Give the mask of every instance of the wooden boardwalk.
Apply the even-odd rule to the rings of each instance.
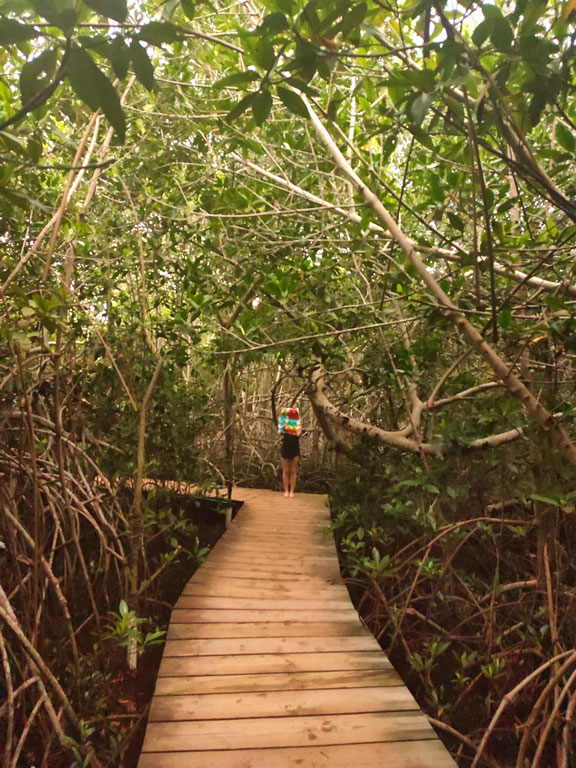
[[[293,500],[272,492],[237,488],[234,497],[246,502],[235,520],[190,581],[174,609],[138,768],[379,768],[454,768],[455,764],[371,634],[362,625],[341,580],[333,537],[320,534],[317,529],[330,521],[325,496],[298,493]]]

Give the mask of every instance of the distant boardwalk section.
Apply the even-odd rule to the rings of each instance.
[[[363,627],[341,581],[333,536],[317,532],[330,521],[325,496],[303,493],[290,500],[278,493],[236,488],[233,498],[245,501],[241,511],[187,586],[174,609],[138,768],[418,768],[454,768],[455,764],[371,634]]]

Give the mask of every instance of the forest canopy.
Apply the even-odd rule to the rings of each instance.
[[[22,752],[53,765],[97,759],[116,765],[109,737],[87,723],[110,704],[81,698],[78,681],[100,673],[102,646],[95,650],[110,611],[146,613],[156,574],[183,555],[174,532],[185,525],[172,510],[162,520],[145,492],[145,478],[207,486],[240,483],[277,487],[276,409],[301,400],[312,436],[302,475],[310,490],[330,490],[344,566],[375,601],[374,583],[387,585],[407,611],[401,579],[447,579],[473,602],[497,586],[488,572],[450,577],[451,548],[387,567],[393,549],[478,517],[482,525],[461,535],[484,537],[491,564],[510,546],[516,558],[504,580],[538,586],[492,627],[473,630],[500,637],[500,654],[469,644],[459,650],[462,699],[482,688],[482,731],[459,719],[434,673],[439,662],[419,621],[391,614],[385,629],[392,644],[416,622],[403,648],[432,715],[471,737],[458,743],[462,765],[483,760],[497,726],[495,700],[518,683],[519,646],[544,664],[573,648],[574,550],[576,219],[576,2],[499,2],[283,0],[128,2],[124,0],[0,0],[0,302],[0,577],[0,651],[4,672],[0,721],[6,767]],[[561,700],[549,727],[530,721],[506,765],[537,765],[542,752],[569,766],[576,694],[555,662],[550,702]],[[60,641],[70,649],[71,661],[63,666],[53,651]],[[164,560],[148,545],[162,530]],[[19,736],[28,717],[34,724],[29,744]],[[513,527],[489,528],[498,511]],[[524,721],[533,700],[527,698],[515,714]],[[60,627],[50,626],[53,612],[65,618]],[[201,559],[198,537],[190,559]]]

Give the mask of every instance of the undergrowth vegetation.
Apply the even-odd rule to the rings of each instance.
[[[507,451],[479,461],[463,456],[428,472],[417,459],[392,462],[389,456],[372,457],[348,477],[336,482],[332,491],[333,529],[338,539],[344,573],[364,621],[372,629],[455,754],[482,765],[523,767],[529,757],[531,766],[571,766],[576,696],[571,687],[576,667],[574,640],[576,633],[576,494],[568,477],[553,498],[546,498],[557,521],[557,535],[545,552],[542,573],[538,571],[539,533],[534,511],[535,502],[526,451]]]
[[[3,430],[6,438],[0,452],[0,604],[3,631],[0,635],[0,658],[3,670],[0,720],[3,724],[3,765],[81,766],[134,764],[159,659],[153,648],[163,642],[170,609],[183,586],[223,530],[223,517],[210,501],[152,485],[144,493],[142,503],[144,538],[142,577],[137,591],[131,592],[129,584],[130,517],[134,508],[135,489],[104,475],[82,443],[70,436],[68,424],[56,426],[40,403],[34,385],[22,394],[23,412],[11,411],[10,429]]]

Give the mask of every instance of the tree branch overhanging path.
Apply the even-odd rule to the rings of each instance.
[[[304,93],[300,92],[300,96],[307,106],[314,129],[337,166],[345,175],[383,223],[406,255],[426,287],[476,354],[480,356],[504,385],[512,397],[520,401],[528,413],[544,429],[550,433],[555,443],[561,448],[564,455],[571,464],[576,465],[576,447],[564,429],[512,371],[511,366],[500,358],[439,285],[431,272],[427,269],[413,243],[409,241],[402,230],[378,198],[355,172],[334,141],[314,110]]]

